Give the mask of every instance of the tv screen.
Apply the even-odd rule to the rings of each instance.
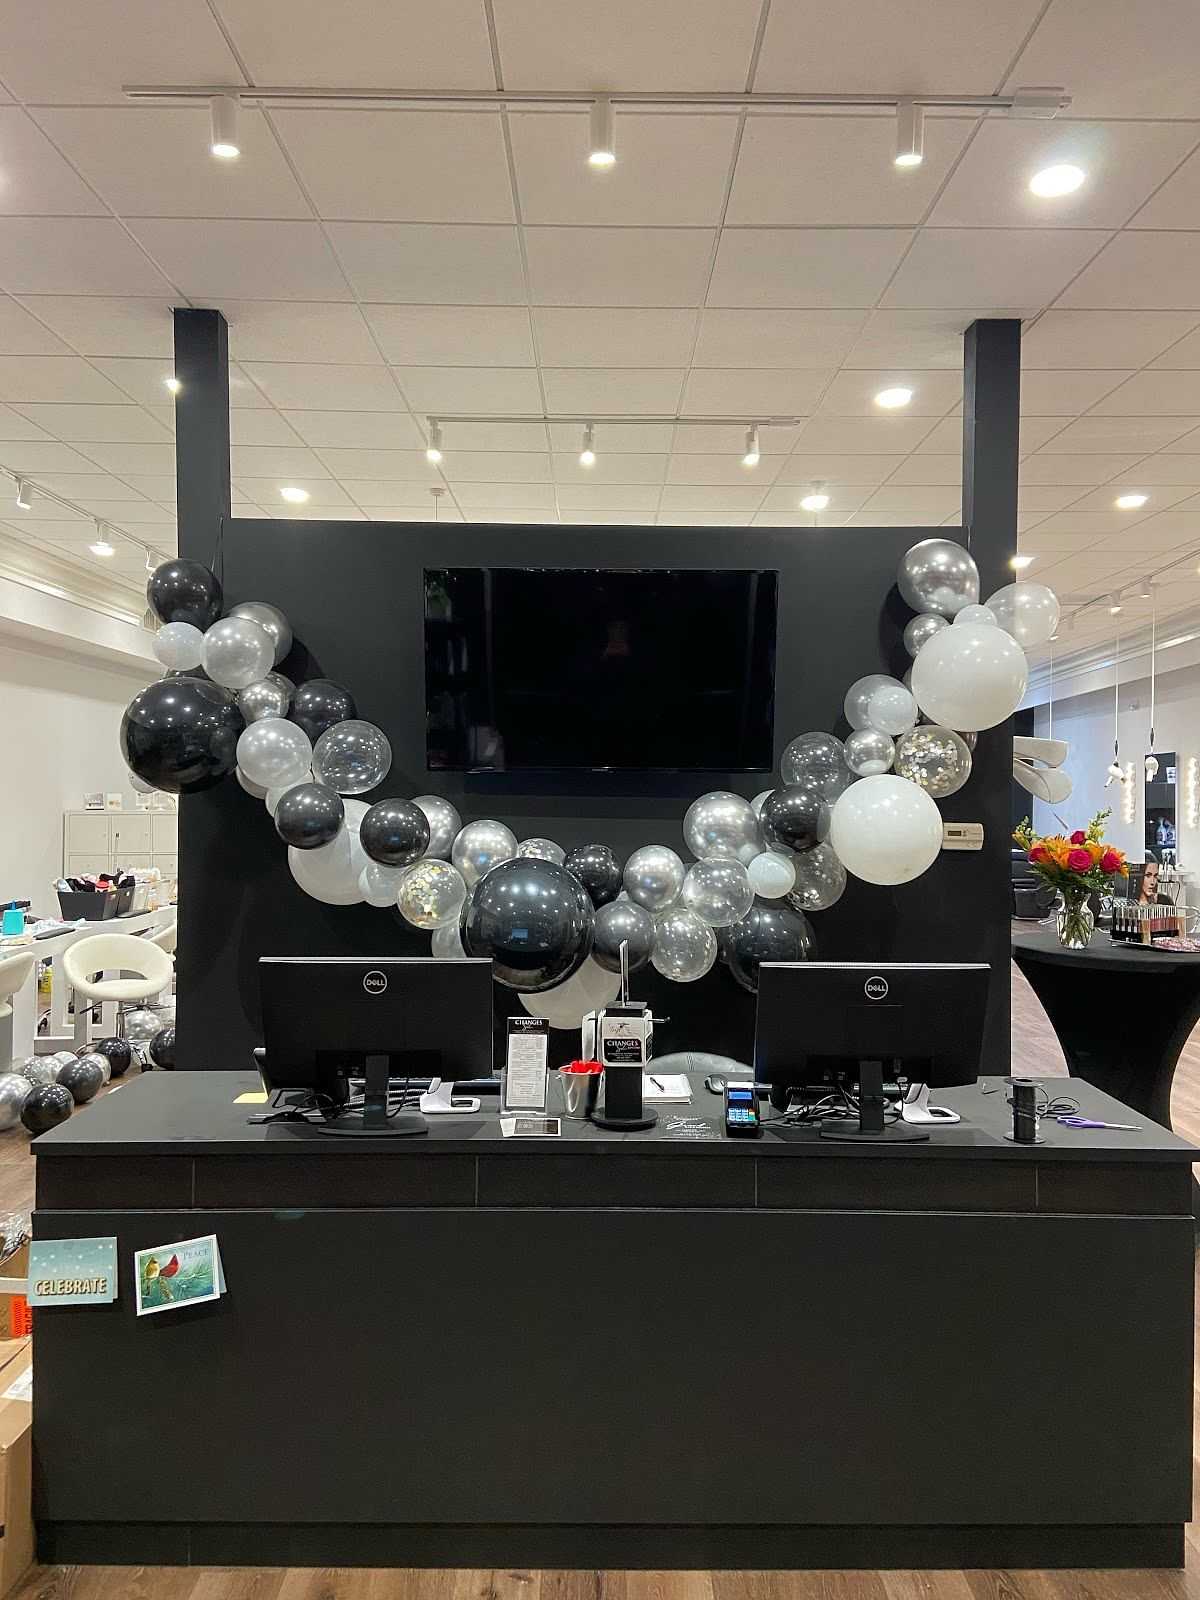
[[[428,767],[435,770],[512,771],[531,769],[768,771],[773,765],[773,711],[778,573],[771,571],[612,571],[568,569],[456,568],[425,571],[425,670]]]

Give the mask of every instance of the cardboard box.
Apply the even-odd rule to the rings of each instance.
[[[32,1332],[31,1312],[25,1295],[4,1293],[0,1295],[0,1341],[24,1339]],[[0,1278],[28,1279],[29,1242],[25,1242],[12,1254],[0,1262]]]
[[[29,1338],[0,1345],[0,1513],[4,1519],[0,1531],[0,1596],[8,1594],[32,1564],[35,1552],[35,1536],[32,1512],[31,1436],[32,1406],[30,1387],[32,1368],[32,1348]]]

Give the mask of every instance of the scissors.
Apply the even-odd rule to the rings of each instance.
[[[1078,1115],[1064,1115],[1056,1118],[1060,1126],[1085,1129],[1113,1129],[1125,1131],[1140,1131],[1140,1125],[1124,1124],[1092,1119]]]

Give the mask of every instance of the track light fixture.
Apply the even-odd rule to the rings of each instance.
[[[611,97],[605,95],[596,97],[590,107],[588,165],[599,170],[609,170],[615,163],[614,113]]]
[[[18,508],[24,511],[32,510],[33,498],[33,492],[27,481],[20,477],[16,477],[16,488],[15,503]]]
[[[241,154],[237,130],[238,126],[239,98],[231,93],[213,95],[211,102],[211,134],[210,149],[213,156],[223,160],[234,160]]]
[[[921,165],[923,158],[925,108],[910,97],[903,97],[898,100],[896,110],[896,150],[893,163],[900,168],[911,168]]]
[[[432,464],[437,465],[443,460],[442,443],[442,432],[440,424],[437,420],[431,417],[428,421],[428,444],[426,450],[426,459]]]
[[[100,519],[96,519],[95,525],[97,537],[95,541],[91,543],[89,547],[92,553],[98,557],[105,558],[111,558],[115,552],[115,547],[106,536],[105,526]]]
[[[745,450],[741,463],[748,468],[756,467],[760,460],[760,447],[759,432],[757,424],[752,424],[746,429],[745,442]]]
[[[582,443],[579,459],[580,465],[586,468],[594,466],[596,459],[596,453],[594,447],[594,424],[588,421],[583,428]]]

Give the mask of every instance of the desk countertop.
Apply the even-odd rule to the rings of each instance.
[[[1086,950],[1067,950],[1062,947],[1053,928],[1034,927],[1027,930],[1013,931],[1011,942],[1014,958],[1102,971],[1109,974],[1144,973],[1150,977],[1192,972],[1200,983],[1200,953],[1175,952],[1149,948],[1133,943],[1112,941],[1106,931],[1098,931]]]
[[[304,1124],[250,1124],[248,1118],[266,1107],[234,1102],[237,1096],[260,1087],[255,1074],[215,1071],[194,1073],[157,1072],[133,1079],[32,1143],[38,1159],[85,1157],[303,1155],[307,1158],[366,1152],[378,1155],[482,1154],[527,1157],[710,1156],[736,1160],[751,1157],[889,1160],[937,1159],[1012,1162],[1192,1163],[1200,1160],[1200,1150],[1080,1079],[1046,1079],[1050,1091],[1077,1099],[1081,1113],[1098,1119],[1138,1124],[1136,1131],[1071,1129],[1045,1122],[1043,1144],[1019,1147],[1003,1136],[1012,1125],[1002,1079],[987,1078],[970,1087],[935,1092],[934,1099],[961,1112],[960,1124],[931,1128],[928,1142],[852,1146],[820,1139],[814,1129],[779,1130],[766,1125],[760,1139],[729,1139],[722,1132],[722,1102],[694,1077],[692,1103],[659,1105],[659,1125],[645,1132],[617,1134],[564,1118],[560,1139],[503,1139],[494,1102],[477,1115],[431,1117],[428,1136],[382,1139],[329,1137]],[[674,1119],[685,1119],[701,1133],[687,1134]]]

